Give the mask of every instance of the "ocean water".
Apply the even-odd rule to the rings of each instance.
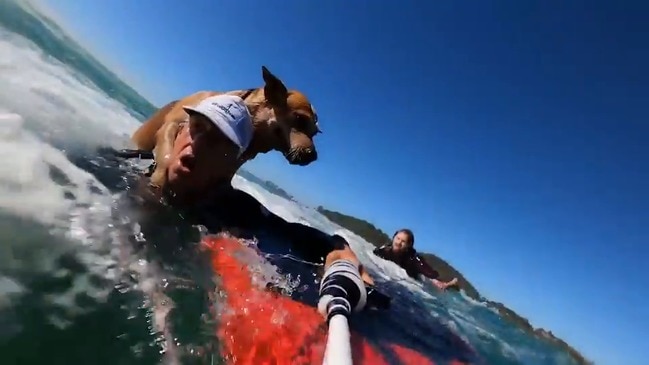
[[[150,111],[148,106],[62,33],[60,29],[23,2],[0,1],[0,364],[187,364],[220,363],[212,308],[216,303],[210,276],[194,247],[202,235],[200,227],[182,225],[172,211],[151,213],[128,198],[128,190],[144,164],[134,161],[116,161],[102,155],[97,149],[108,146],[119,148],[127,146],[128,136]],[[252,194],[271,211],[289,221],[298,222],[347,237],[363,263],[372,271],[379,286],[394,299],[389,312],[374,313],[365,318],[382,338],[394,338],[409,344],[441,364],[454,357],[478,364],[575,364],[568,355],[540,340],[532,338],[499,317],[492,309],[459,293],[440,293],[409,279],[401,268],[371,255],[372,246],[354,234],[335,225],[312,209],[269,193],[261,187],[237,175],[233,185]],[[145,234],[143,226],[154,224],[164,228],[160,237]],[[259,265],[269,276],[278,275],[267,265]],[[283,285],[296,285],[288,278]]]

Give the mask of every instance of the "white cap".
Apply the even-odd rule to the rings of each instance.
[[[239,147],[239,156],[248,148],[253,136],[253,127],[252,118],[242,98],[232,95],[216,95],[202,100],[195,107],[183,106],[183,108],[188,114],[195,113],[201,114],[211,121],[232,141]]]

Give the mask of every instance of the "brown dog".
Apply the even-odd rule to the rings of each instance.
[[[287,89],[281,80],[271,73],[266,67],[262,65],[262,74],[265,84],[262,88],[225,92],[243,98],[253,119],[254,131],[251,144],[239,160],[237,165],[232,167],[231,171],[225,172],[231,178],[243,163],[254,158],[259,153],[265,153],[272,150],[281,151],[290,164],[305,166],[318,159],[313,137],[320,132],[315,110],[305,95],[299,91]],[[139,127],[132,136],[132,140],[139,149],[155,152],[156,169],[151,177],[151,183],[162,187],[166,181],[167,164],[165,156],[169,155],[181,123],[188,119],[188,114],[183,110],[183,106],[194,106],[207,97],[224,93],[212,91],[201,91],[169,103],[161,108],[148,120]]]

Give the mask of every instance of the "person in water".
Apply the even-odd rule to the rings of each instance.
[[[326,265],[334,258],[349,260],[356,264],[363,279],[367,284],[372,285],[373,281],[345,240],[340,236],[333,236],[306,225],[288,222],[269,211],[253,197],[243,191],[232,188],[230,177],[233,173],[227,170],[227,166],[233,166],[233,160],[238,159],[250,144],[253,136],[252,119],[241,97],[227,95],[218,95],[206,99],[194,107],[184,107],[189,117],[177,133],[171,153],[167,157],[167,178],[164,186],[154,186],[150,184],[141,184],[145,189],[145,194],[157,201],[161,199],[170,205],[182,210],[185,216],[199,221],[212,232],[231,231],[243,235],[240,229],[259,232],[268,232],[275,236],[279,235],[290,242],[293,249],[305,260]]]
[[[403,268],[409,276],[417,279],[422,276],[427,278],[436,287],[443,290],[449,287],[457,285],[457,277],[447,282],[439,280],[439,273],[432,268],[425,262],[423,258],[419,256],[414,248],[415,238],[413,232],[409,229],[405,228],[396,231],[392,238],[391,244],[385,245],[374,250],[374,254],[382,258],[393,262]]]

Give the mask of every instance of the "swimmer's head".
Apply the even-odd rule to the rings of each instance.
[[[331,242],[335,250],[342,250],[349,246],[349,244],[345,238],[337,234],[334,234],[331,238]]]
[[[187,121],[181,124],[180,130],[176,136],[169,160],[167,175],[169,186],[176,191],[189,189],[194,191],[208,188],[212,184],[230,175],[238,165],[238,160],[252,140],[253,128],[250,115],[242,99],[231,95],[217,95],[205,99],[194,107],[183,107],[189,116]]]
[[[392,238],[392,250],[399,253],[408,251],[414,247],[414,234],[410,229],[404,228],[396,231]]]

